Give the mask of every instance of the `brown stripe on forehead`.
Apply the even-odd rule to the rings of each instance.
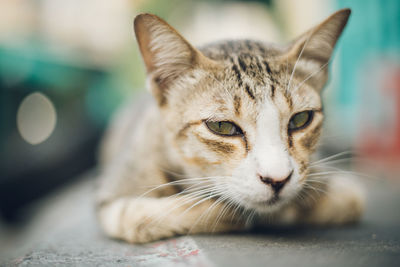
[[[255,63],[257,67],[260,72],[263,72],[264,70],[261,64],[259,57],[254,57]]]
[[[240,116],[241,100],[239,96],[235,95],[234,98],[234,104],[235,114],[238,116]]]
[[[232,65],[232,70],[233,70],[236,76],[237,82],[238,80],[239,87],[241,87],[243,83],[241,76],[241,74],[239,70],[237,65],[235,64]]]
[[[242,57],[238,57],[238,61],[239,65],[243,72],[246,72],[247,66],[245,62],[240,58]]]
[[[197,134],[195,134],[198,140],[203,143],[211,150],[218,153],[229,154],[235,153],[234,152],[237,147],[231,144],[220,141],[213,140],[209,139],[207,139]]]
[[[267,61],[263,61],[263,63],[267,72],[269,73],[267,74],[271,74],[271,72],[272,72]]]
[[[255,97],[253,93],[252,93],[248,84],[245,85],[245,90],[247,94],[248,94],[251,99],[255,100]]]
[[[271,98],[273,99],[275,95],[275,87],[272,83],[271,85]]]

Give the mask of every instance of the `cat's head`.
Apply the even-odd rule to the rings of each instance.
[[[216,177],[209,180],[215,185],[215,193],[223,194],[229,200],[239,204],[243,207],[261,212],[273,210],[294,197],[305,183],[310,156],[315,149],[321,130],[323,119],[323,112],[320,93],[327,80],[327,66],[336,42],[347,22],[350,12],[348,8],[335,13],[320,24],[300,36],[287,46],[277,46],[249,40],[225,41],[211,44],[197,50],[174,29],[161,19],[151,14],[143,14],[136,17],[134,25],[136,35],[148,74],[148,86],[158,103],[163,123],[154,127],[161,127],[170,148],[170,157],[189,177]]]

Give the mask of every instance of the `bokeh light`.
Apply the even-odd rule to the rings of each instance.
[[[54,130],[56,123],[57,117],[55,108],[50,99],[43,94],[38,92],[34,92],[25,97],[21,103],[18,109],[17,116],[17,125],[18,131],[23,139],[27,142],[33,145],[36,145],[41,143],[48,139]]]

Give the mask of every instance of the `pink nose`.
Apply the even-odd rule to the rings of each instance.
[[[276,178],[276,179],[268,177],[264,177],[260,175],[258,175],[261,181],[266,184],[271,186],[275,193],[279,193],[279,192],[290,179],[293,173],[293,170],[286,178],[282,179]]]

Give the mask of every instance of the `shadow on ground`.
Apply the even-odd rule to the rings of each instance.
[[[42,212],[27,226],[20,229],[11,229],[0,226],[0,265],[11,266],[27,265],[32,266],[68,266],[72,265],[107,266],[297,266],[397,266],[400,261],[400,209],[400,184],[391,182],[374,180],[364,181],[369,195],[365,216],[360,224],[334,228],[291,227],[257,230],[252,232],[211,236],[189,236],[157,242],[142,246],[128,244],[108,239],[101,234],[96,223],[92,201],[94,184],[93,178],[89,177],[62,192],[56,193],[40,203]]]

